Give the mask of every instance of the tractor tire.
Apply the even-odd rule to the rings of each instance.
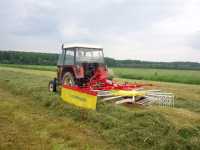
[[[62,85],[74,86],[75,84],[74,77],[70,72],[66,72],[63,77],[62,81]]]
[[[56,92],[57,90],[57,85],[56,80],[51,80],[49,83],[48,88],[49,92]]]

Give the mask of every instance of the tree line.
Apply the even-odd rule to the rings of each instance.
[[[8,51],[0,51],[0,63],[3,64],[19,64],[38,65],[56,65],[57,63],[58,58],[58,54],[46,53],[26,52]],[[175,69],[185,69],[196,70],[200,70],[200,63],[192,62],[153,62],[149,61],[131,60],[118,60],[111,58],[106,57],[105,60],[106,64],[110,67],[123,67],[132,68],[130,67],[139,68],[148,68]]]
[[[3,64],[19,64],[36,65],[55,65],[57,63],[58,55],[59,54],[42,53],[30,52],[26,52],[8,51],[0,51],[0,63]]]

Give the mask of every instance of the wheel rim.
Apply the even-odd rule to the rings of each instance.
[[[51,91],[52,93],[53,89],[53,85],[52,82],[49,86],[49,91]]]
[[[72,86],[73,85],[73,81],[69,78],[71,77],[65,77],[63,85],[64,83],[64,85],[68,85]]]

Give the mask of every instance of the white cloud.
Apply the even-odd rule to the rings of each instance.
[[[187,1],[185,4],[177,14],[166,19],[162,20],[157,24],[156,28],[158,31],[159,32],[165,34],[172,34],[176,35],[177,34],[182,35],[186,35],[194,33],[200,30],[200,21],[199,17],[200,13],[200,1],[196,0],[190,0],[192,1]]]
[[[198,0],[139,0],[83,0],[59,0],[61,1],[45,0],[41,1],[37,0],[20,0],[18,1],[8,0],[0,2],[0,18],[2,21],[0,25],[0,49],[14,49],[19,50],[21,49],[29,51],[40,50],[43,52],[59,52],[61,43],[64,42],[76,42],[97,43],[104,47],[106,56],[124,59],[136,59],[160,61],[200,61],[200,43],[199,39],[200,33],[200,22],[199,18],[200,12],[199,8],[200,4]]]

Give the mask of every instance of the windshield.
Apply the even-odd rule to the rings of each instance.
[[[76,61],[79,62],[97,62],[102,63],[104,62],[103,55],[103,50],[101,49],[83,48],[78,48],[76,56]]]

